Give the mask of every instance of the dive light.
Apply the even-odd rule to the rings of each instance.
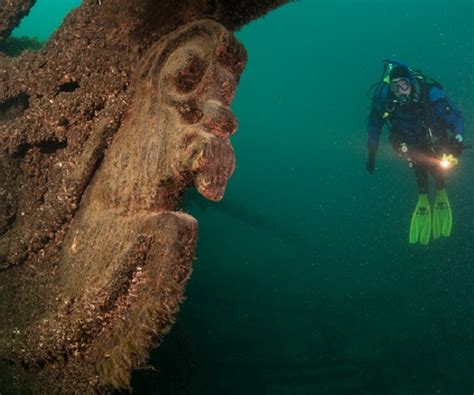
[[[451,154],[443,154],[440,161],[440,166],[444,169],[448,169],[452,168],[457,165],[458,165],[459,160]]]

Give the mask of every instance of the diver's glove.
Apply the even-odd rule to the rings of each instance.
[[[464,139],[462,135],[460,134],[456,134],[453,139],[452,141],[452,145],[451,150],[453,155],[456,157],[460,156],[461,154],[464,149]]]
[[[375,147],[369,147],[368,160],[367,158],[366,166],[367,170],[369,173],[373,173],[375,169],[375,165],[376,149]]]

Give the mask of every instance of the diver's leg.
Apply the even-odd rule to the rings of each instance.
[[[429,188],[429,182],[428,178],[429,174],[428,170],[425,166],[421,165],[418,163],[414,163],[414,168],[415,174],[418,190],[420,194],[428,194]]]
[[[452,213],[449,201],[445,187],[445,175],[441,168],[432,167],[430,171],[435,181],[436,189],[436,194],[433,211],[433,217],[432,221],[433,225],[433,237],[436,239],[442,236],[449,237],[452,229]]]
[[[436,167],[432,167],[430,171],[435,181],[435,186],[437,191],[444,189],[446,185],[445,180],[445,174],[441,168]]]
[[[409,238],[409,243],[415,243],[419,242],[425,245],[429,243],[431,231],[431,216],[430,205],[428,195],[428,170],[425,166],[415,163],[414,166],[415,173],[419,194],[419,198],[411,219]]]

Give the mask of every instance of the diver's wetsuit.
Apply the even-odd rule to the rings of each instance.
[[[464,123],[461,113],[453,107],[444,91],[438,85],[426,86],[425,93],[419,94],[420,100],[413,100],[407,104],[401,105],[392,93],[388,84],[381,84],[375,91],[373,97],[373,104],[368,123],[368,149],[374,156],[378,146],[381,132],[386,120],[390,126],[390,140],[393,147],[399,153],[401,144],[405,143],[408,149],[407,156],[411,158],[414,167],[419,193],[428,193],[428,177],[430,173],[434,177],[437,189],[444,188],[444,174],[438,164],[433,148],[442,146],[448,142],[448,130],[454,135],[464,136]]]

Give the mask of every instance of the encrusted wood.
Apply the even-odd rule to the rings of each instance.
[[[205,198],[217,201],[223,197],[227,181],[233,172],[235,159],[229,138],[236,130],[237,123],[229,107],[246,60],[245,51],[231,31],[285,1],[235,2],[204,1],[176,3],[139,0],[132,6],[123,0],[97,2],[90,0],[71,13],[43,50],[13,58],[0,54],[0,368],[0,393],[107,393],[116,388],[129,388],[131,370],[144,362],[151,347],[158,344],[171,326],[182,300],[186,281],[190,276],[197,235],[197,223],[191,216],[176,210],[185,187],[194,186]]]

